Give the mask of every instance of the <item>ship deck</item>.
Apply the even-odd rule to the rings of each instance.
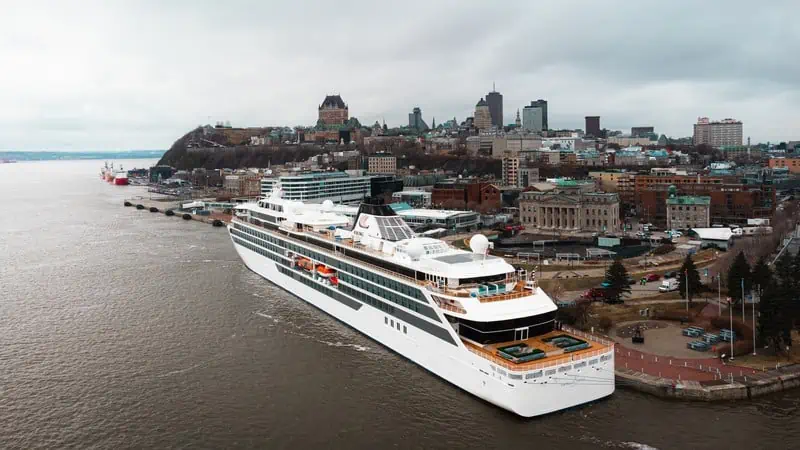
[[[500,343],[482,345],[467,339],[462,338],[462,342],[472,352],[512,371],[528,371],[561,364],[572,361],[578,361],[598,356],[608,352],[613,346],[612,342],[573,330],[555,330],[545,334],[522,340],[518,340]],[[501,356],[498,349],[518,345],[523,343],[529,348],[537,349],[545,353],[545,357],[531,361],[521,362],[515,362]],[[564,349],[547,340],[560,336],[566,336],[589,344],[586,348],[564,353]]]

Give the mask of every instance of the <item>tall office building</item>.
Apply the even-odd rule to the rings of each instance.
[[[601,137],[600,116],[585,116],[585,134],[590,136],[597,137]]]
[[[737,120],[728,118],[721,121],[711,121],[706,117],[700,117],[694,127],[694,132],[693,141],[694,145],[706,144],[713,147],[728,146],[738,146],[742,145],[743,132],[742,129],[742,122]]]
[[[427,131],[429,128],[422,118],[421,108],[415,107],[409,115],[409,122],[408,126],[419,131]]]
[[[654,126],[641,126],[637,127],[631,127],[631,137],[648,137],[654,133]]]
[[[503,120],[503,95],[496,91],[493,83],[493,90],[487,94],[486,99],[489,109],[491,117],[491,124],[501,130],[504,125]]]
[[[492,120],[490,110],[488,105],[486,101],[482,97],[476,105],[474,117],[474,127],[480,130],[488,129],[492,127]]]
[[[523,109],[522,126],[524,130],[535,132],[540,132],[548,130],[547,101],[540,99],[536,101],[532,101],[530,105],[524,107]]]

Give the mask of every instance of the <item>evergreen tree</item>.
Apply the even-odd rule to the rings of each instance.
[[[753,268],[752,271],[751,278],[753,289],[760,287],[762,293],[771,282],[773,277],[772,272],[766,262],[765,258],[761,257]]]
[[[796,269],[794,262],[792,258],[787,251],[776,261],[775,266],[775,274],[780,282],[784,283],[793,284],[793,280],[795,277],[794,273]]]
[[[679,272],[677,275],[679,283],[679,289],[681,298],[686,298],[687,292],[687,280],[688,282],[688,301],[691,305],[693,297],[700,293],[703,287],[701,282],[700,275],[690,255],[687,255]]]
[[[609,284],[605,289],[607,299],[616,301],[620,299],[623,294],[630,293],[631,289],[629,283],[629,276],[625,267],[622,263],[620,258],[616,258],[605,274],[605,282]]]
[[[729,270],[727,280],[727,284],[729,295],[735,302],[739,302],[743,300],[742,284],[742,280],[744,280],[745,293],[749,289],[750,283],[750,267],[742,251],[736,257]]]
[[[767,345],[773,348],[776,354],[781,354],[787,346],[791,346],[791,337],[792,319],[787,310],[791,305],[794,294],[794,287],[790,283],[774,280],[769,282],[764,290],[759,306],[758,332],[757,336],[761,345]]]

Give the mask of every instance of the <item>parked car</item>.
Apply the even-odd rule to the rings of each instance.
[[[677,290],[679,287],[679,283],[677,279],[672,278],[663,280],[661,285],[659,287],[659,292],[669,292]]]
[[[599,300],[603,300],[606,293],[604,289],[600,288],[592,288],[588,290],[581,296],[582,298],[594,301]]]
[[[669,271],[664,274],[664,278],[666,279],[675,278],[677,277],[677,272],[675,271]]]
[[[652,273],[643,277],[643,280],[647,281],[645,282],[657,281],[662,277],[658,274]]]

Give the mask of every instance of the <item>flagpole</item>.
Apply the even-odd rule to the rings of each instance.
[[[753,318],[752,317],[753,325],[753,355],[756,356],[756,330],[755,309],[755,299],[753,298],[752,308],[753,308],[752,314]],[[759,301],[760,303],[760,298],[761,292],[760,285],[758,286],[759,296]]]
[[[686,291],[686,302],[687,322],[689,319],[689,289],[688,274],[688,270],[689,269],[685,270]]]
[[[731,343],[731,351],[730,360],[734,360],[734,350],[735,332],[733,331],[732,320],[732,298],[730,302],[729,300],[729,309],[730,321]]]
[[[744,279],[743,276],[741,280],[742,300],[742,305],[743,315],[742,320],[745,324],[746,323],[745,312],[745,296],[744,283]]]

